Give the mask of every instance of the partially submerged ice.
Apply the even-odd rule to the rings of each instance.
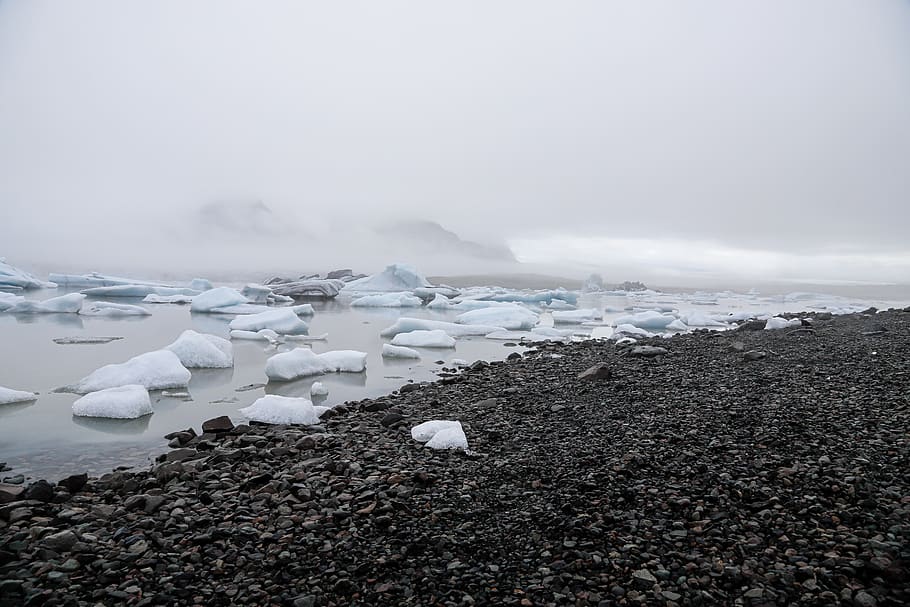
[[[468,450],[467,439],[460,422],[448,420],[432,420],[415,426],[411,430],[412,438],[419,442],[423,442],[427,447],[435,449],[449,449]]]
[[[421,299],[407,292],[394,293],[367,295],[354,300],[349,304],[353,307],[394,307],[398,308],[405,307],[419,307],[424,303]]]
[[[287,397],[276,395],[267,395],[258,399],[248,407],[238,409],[250,421],[272,424],[299,425],[316,425],[319,421],[319,417],[315,408],[309,399],[297,397]]]
[[[296,311],[292,308],[279,308],[255,314],[240,316],[231,321],[229,326],[232,331],[246,331],[257,332],[264,329],[271,330],[278,334],[305,334],[308,330],[308,324],[300,319]]]
[[[62,287],[75,288],[86,288],[131,285],[141,285],[165,287],[169,287],[174,286],[162,282],[136,279],[130,278],[106,275],[95,272],[82,275],[51,273],[48,279]]]
[[[148,310],[140,306],[100,301],[90,301],[83,304],[79,314],[87,316],[103,316],[107,317],[130,316],[147,316],[151,314]]]
[[[52,282],[42,281],[33,275],[7,263],[4,258],[0,258],[0,289],[11,289],[15,290],[28,289],[51,288],[58,286]]]
[[[483,325],[470,325],[408,317],[404,317],[399,319],[392,325],[381,331],[381,337],[393,337],[398,334],[419,330],[441,330],[452,337],[473,336],[483,336],[495,331],[503,330],[504,327]]]
[[[334,372],[361,372],[365,370],[367,354],[363,352],[347,350],[333,351],[317,354],[307,348],[297,348],[291,351],[277,354],[269,358],[266,363],[266,374],[269,380],[282,381],[290,381],[297,378]]]
[[[352,281],[344,285],[343,290],[350,292],[392,292],[413,291],[418,288],[433,287],[431,283],[412,266],[405,264],[393,264],[388,266],[380,273]]]
[[[22,402],[28,402],[36,400],[38,397],[37,393],[16,390],[0,386],[0,405]]]
[[[137,384],[130,384],[91,392],[76,400],[72,406],[73,415],[80,416],[109,418],[116,419],[133,419],[145,416],[153,413],[149,395],[145,387]]]
[[[123,363],[106,365],[98,369],[75,384],[65,388],[64,390],[84,394],[109,388],[133,384],[141,385],[148,390],[156,390],[187,387],[192,374],[185,368],[176,354],[168,350],[157,350],[136,356]]]
[[[586,322],[603,320],[603,311],[595,308],[587,308],[589,309],[565,310],[558,310],[551,312],[554,323],[565,324],[580,324]]]
[[[72,293],[65,295],[56,297],[40,301],[30,300],[21,300],[5,311],[17,314],[65,313],[70,313],[74,314],[79,313],[82,308],[86,296],[78,293]]]
[[[248,300],[238,290],[228,287],[219,287],[205,292],[195,297],[191,305],[191,311],[203,313],[211,312],[220,308],[248,303]]]
[[[183,366],[190,368],[229,368],[233,366],[233,354],[231,342],[215,335],[199,333],[193,330],[185,330],[176,341],[165,348],[176,354]]]
[[[133,298],[145,297],[149,295],[168,296],[180,295],[187,296],[194,296],[200,294],[200,291],[187,288],[165,287],[149,285],[133,284],[135,285],[123,285],[96,287],[83,289],[81,293],[95,297],[110,297]]]
[[[383,344],[381,352],[381,356],[385,358],[414,359],[420,359],[421,357],[419,352],[411,348],[403,346],[399,346],[388,344]]]
[[[656,311],[650,310],[634,314],[622,316],[614,319],[613,324],[617,327],[621,325],[626,324],[643,329],[658,330],[663,330],[675,320],[678,318],[671,314],[663,314]]]
[[[799,318],[789,319],[790,320],[780,317],[772,317],[767,320],[764,328],[768,330],[781,329],[792,327],[799,327],[802,323]]]
[[[396,334],[390,343],[394,346],[436,348],[454,348],[456,343],[455,339],[442,330],[418,330]]]
[[[525,330],[533,328],[537,323],[539,318],[537,314],[526,308],[516,305],[478,309],[462,313],[455,319],[459,324],[496,326],[509,330]]]

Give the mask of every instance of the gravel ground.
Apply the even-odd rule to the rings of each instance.
[[[151,471],[121,471],[94,478],[0,488],[0,605],[114,604],[221,605],[907,605],[910,600],[910,311],[892,311],[833,318],[809,315],[811,325],[797,330],[708,332],[642,343],[667,349],[639,353],[604,342],[544,346],[501,363],[480,364],[431,384],[411,384],[387,397],[342,405],[319,427],[248,426],[173,434],[172,449]],[[472,451],[433,451],[410,439],[409,427],[430,419],[460,419]]]

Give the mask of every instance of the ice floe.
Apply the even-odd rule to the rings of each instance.
[[[399,319],[392,325],[381,331],[381,337],[392,337],[398,334],[419,330],[441,330],[452,337],[473,336],[482,336],[495,331],[503,330],[503,327],[482,325],[470,325],[408,317],[404,317]]]
[[[421,299],[406,292],[367,295],[354,300],[349,304],[353,307],[420,307],[424,303]]]
[[[392,346],[416,347],[435,348],[454,348],[456,343],[455,339],[442,330],[416,330],[395,335],[391,341]]]
[[[16,390],[0,386],[0,405],[13,403],[34,401],[38,398],[38,394],[32,392]]]
[[[72,406],[72,413],[77,416],[96,417],[119,419],[133,419],[154,413],[148,392],[144,386],[136,384],[129,384],[91,392],[76,400]]]
[[[233,350],[230,341],[214,335],[201,333],[191,330],[185,330],[173,343],[165,348],[177,355],[183,365],[188,368],[229,368],[233,366]]]
[[[297,348],[291,351],[275,354],[267,360],[265,372],[269,380],[289,381],[297,378],[334,372],[361,372],[365,370],[367,354],[363,352],[347,350],[333,351],[317,354],[307,348]]]
[[[296,397],[288,397],[276,395],[267,395],[258,399],[249,406],[239,410],[248,420],[270,424],[307,425],[316,425],[319,421],[318,413],[309,399]]]
[[[418,273],[416,269],[409,265],[399,263],[388,266],[380,273],[349,282],[343,287],[343,291],[352,292],[392,292],[413,291],[420,288],[433,286],[424,276]]]
[[[650,310],[629,315],[619,317],[613,320],[613,324],[618,327],[624,324],[631,325],[643,329],[659,330],[664,329],[671,323],[676,320],[676,316]]]
[[[136,356],[123,363],[111,364],[101,367],[73,385],[67,386],[64,390],[83,394],[109,388],[133,384],[143,385],[147,390],[155,390],[186,387],[191,377],[190,373],[184,366],[176,354],[168,350],[157,350]]]
[[[81,275],[53,273],[49,274],[49,280],[62,287],[73,288],[87,288],[117,286],[144,285],[148,286],[169,287],[174,286],[161,282],[106,275],[95,272]]]
[[[403,346],[399,346],[388,344],[383,344],[381,352],[381,356],[385,358],[416,359],[422,358],[419,352],[411,348]],[[408,335],[406,334],[401,334],[395,338],[401,335]]]
[[[248,300],[238,290],[228,287],[218,287],[205,292],[195,297],[191,305],[191,310],[194,312],[206,313],[214,311],[218,309],[248,303]]]
[[[81,293],[94,297],[110,297],[133,298],[145,297],[149,295],[168,296],[180,295],[185,296],[193,296],[198,295],[202,292],[192,289],[186,288],[164,287],[148,285],[118,285],[114,286],[95,287],[83,289]]]
[[[5,311],[17,314],[63,313],[69,313],[74,314],[79,313],[83,305],[86,296],[78,293],[72,293],[65,295],[56,297],[40,301],[30,300],[21,300]]]
[[[144,303],[165,304],[191,304],[194,299],[194,296],[184,295],[165,295],[149,294],[142,300]]]
[[[561,300],[570,304],[577,304],[578,294],[564,289],[556,289],[554,290],[532,291],[509,291],[497,292],[484,296],[484,299],[491,301],[533,303],[539,304],[544,303],[552,303],[553,300]]]
[[[0,289],[12,289],[14,290],[27,289],[52,288],[58,286],[54,283],[41,280],[29,273],[7,263],[4,258],[0,258]]]
[[[583,309],[559,311],[559,310],[551,312],[554,323],[563,324],[579,324],[590,321],[598,321],[603,319],[603,311],[596,308]]]
[[[539,318],[537,314],[526,308],[516,305],[478,309],[462,313],[456,318],[457,324],[474,325],[483,325],[501,327],[508,330],[525,330],[534,327],[537,323]]]
[[[231,321],[229,326],[231,330],[257,332],[263,329],[268,329],[280,334],[305,334],[308,330],[308,324],[299,318],[297,311],[293,308],[277,308],[254,314],[239,316]]]
[[[79,314],[87,316],[104,316],[108,317],[129,316],[147,316],[151,314],[148,310],[141,306],[115,303],[102,301],[91,301],[83,303]]]

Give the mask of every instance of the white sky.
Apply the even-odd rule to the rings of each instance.
[[[263,271],[310,264],[382,266],[381,244],[363,236],[370,226],[410,217],[437,221],[468,239],[510,243],[523,261],[565,266],[629,266],[627,273],[739,275],[744,271],[771,279],[794,269],[821,278],[910,280],[910,2],[894,0],[539,2],[368,2],[86,1],[0,0],[0,254],[21,265],[54,260],[104,270],[106,264],[255,266]],[[217,200],[263,200],[292,231],[266,242],[206,241],[204,255],[193,245],[195,209]]]

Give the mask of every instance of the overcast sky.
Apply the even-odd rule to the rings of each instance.
[[[910,2],[894,0],[539,2],[456,2],[82,1],[0,0],[0,255],[19,265],[58,263],[100,270],[125,264],[255,266],[265,272],[293,267],[308,272],[357,263],[369,271],[387,262],[369,229],[404,218],[431,219],[471,240],[509,243],[524,262],[582,269],[629,267],[622,279],[665,273],[910,281]],[[259,201],[268,205],[287,232],[246,242],[239,233],[196,241],[199,207],[215,201]]]

